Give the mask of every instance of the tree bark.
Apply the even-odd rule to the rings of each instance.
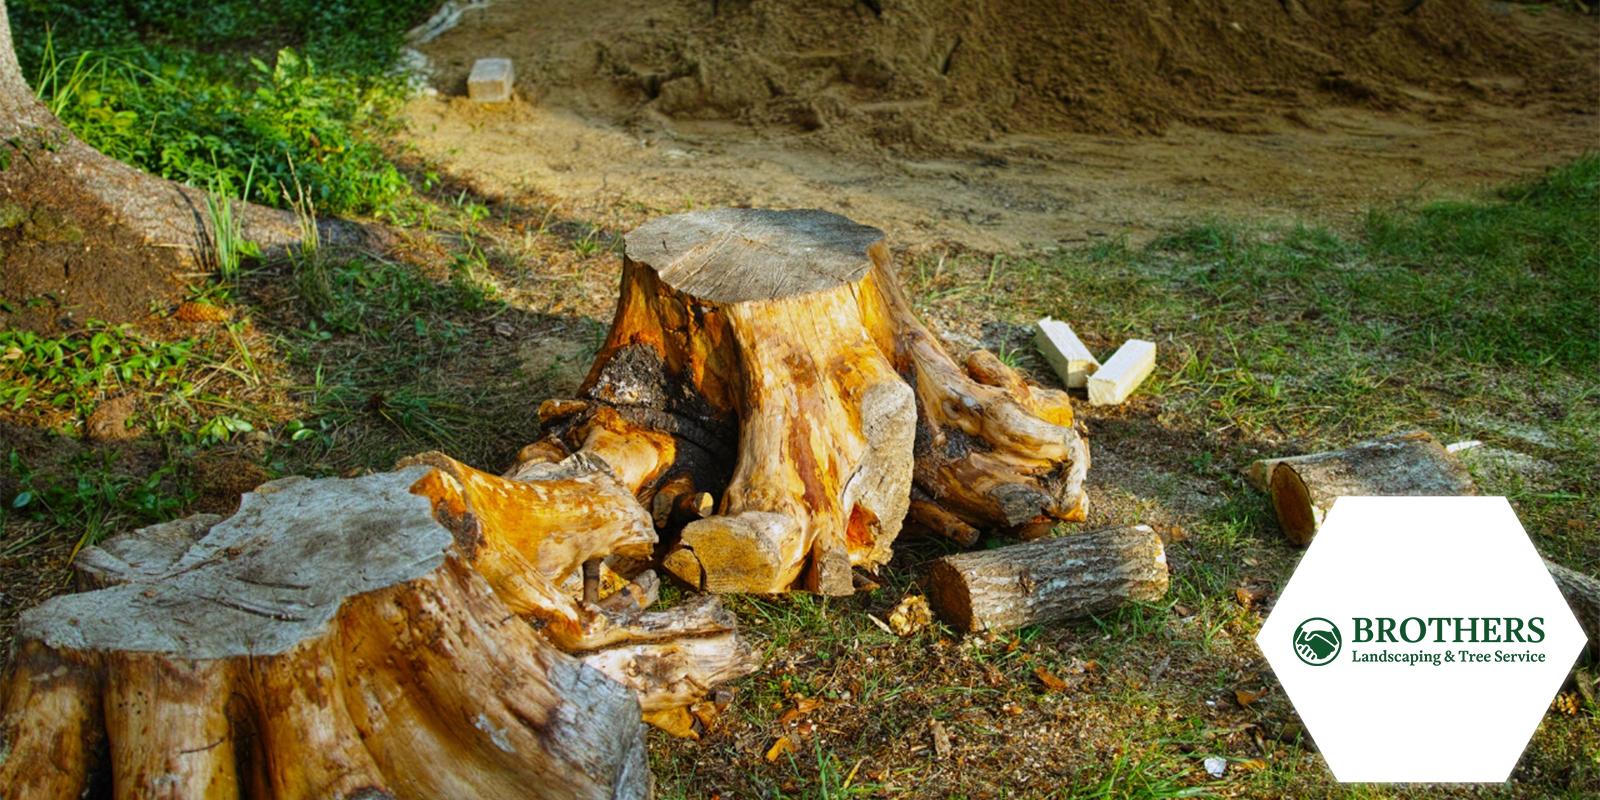
[[[1574,614],[1588,639],[1588,646],[1593,653],[1600,655],[1600,579],[1562,566],[1546,559],[1545,564]]]
[[[1297,545],[1308,546],[1338,496],[1434,496],[1473,495],[1477,493],[1469,472],[1459,460],[1427,432],[1417,431],[1387,436],[1338,451],[1254,462],[1251,469],[1251,482],[1270,494],[1281,526],[1287,537]]]
[[[206,212],[206,192],[141,172],[84,144],[44,106],[26,84],[14,52],[8,15],[0,2],[0,187],[0,255],[8,264],[0,276],[0,300],[8,301],[13,311],[0,304],[0,323],[53,331],[60,324],[94,318],[115,323],[130,322],[144,315],[153,301],[177,300],[184,287],[178,276],[205,265],[215,244]],[[299,244],[299,227],[292,213],[241,202],[235,210],[245,237],[269,251]],[[364,241],[367,233],[357,225],[326,224],[320,232],[331,243],[352,244]]]
[[[282,480],[244,496],[240,512],[182,550],[183,533],[170,526],[149,541],[107,551],[92,559],[106,590],[55,598],[23,615],[18,627],[19,657],[0,708],[0,726],[10,750],[0,763],[0,784],[17,797],[78,797],[93,779],[105,780],[116,797],[528,797],[645,797],[650,789],[638,701],[632,692],[561,652],[511,612],[455,546],[453,536],[430,514],[429,501],[410,492],[431,470],[417,467],[350,481]]]
[[[989,550],[947,556],[933,562],[924,579],[931,605],[941,618],[962,632],[983,631],[1002,633],[1025,626],[1108,611],[1127,601],[1154,602],[1164,596],[1168,586],[1168,570],[1161,540],[1149,526],[1139,525],[1066,535]]]
[[[644,797],[650,792],[641,718],[679,735],[697,734],[696,707],[718,683],[754,670],[758,662],[715,597],[649,613],[657,584],[649,572],[599,603],[586,603],[562,588],[580,563],[615,553],[648,552],[655,537],[641,506],[605,472],[575,470],[528,483],[487,475],[432,452],[409,460],[397,471],[354,480],[284,478],[245,495],[234,518],[194,517],[121,536],[81,555],[82,580],[99,590],[50,600],[20,618],[16,669],[0,690],[0,785],[23,797],[67,797],[97,785],[117,796],[421,798]]]
[[[724,209],[656,219],[627,234],[621,293],[611,331],[576,401],[548,401],[540,410],[548,437],[524,450],[524,462],[510,474],[580,453],[598,460],[653,509],[659,492],[671,492],[660,507],[670,524],[678,496],[715,497],[715,513],[707,516],[701,499],[677,516],[682,530],[669,524],[665,568],[692,586],[709,591],[851,593],[854,569],[871,571],[887,561],[916,488],[924,517],[961,534],[979,527],[1028,531],[1084,516],[1082,481],[1088,458],[1065,395],[1031,386],[989,354],[979,354],[962,370],[915,319],[890,270],[881,232],[827,212]]]

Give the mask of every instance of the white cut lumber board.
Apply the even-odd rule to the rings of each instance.
[[[1156,346],[1153,342],[1135,339],[1126,341],[1107,362],[1103,364],[1087,382],[1090,405],[1112,405],[1120,403],[1140,385],[1152,372],[1155,364]]]
[[[514,78],[512,61],[508,58],[483,58],[475,61],[468,80],[469,97],[474,101],[482,103],[496,103],[510,101]]]
[[[1068,389],[1086,387],[1089,375],[1093,374],[1101,365],[1081,342],[1067,323],[1046,317],[1036,322],[1038,348]]]

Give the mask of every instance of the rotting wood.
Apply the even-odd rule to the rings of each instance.
[[[546,797],[647,797],[650,789],[639,701],[633,692],[559,650],[516,615],[471,565],[413,487],[433,470],[417,466],[354,480],[282,480],[245,495],[238,513],[182,548],[180,528],[168,526],[163,544],[114,547],[91,559],[103,590],[55,598],[23,614],[18,624],[16,664],[0,699],[0,729],[9,751],[0,764],[0,784],[14,797],[75,797],[104,779],[115,796],[260,797],[523,798],[535,787]]]
[[[1168,570],[1162,541],[1149,526],[1139,525],[1072,534],[988,550],[946,556],[933,562],[924,579],[930,604],[943,620],[962,632],[985,631],[1000,633],[1030,625],[1109,611],[1127,601],[1154,602],[1164,596],[1168,586]]]
[[[669,537],[664,568],[695,588],[716,592],[853,592],[857,569],[870,573],[886,561],[909,507],[927,527],[970,541],[979,528],[1033,533],[1086,515],[1083,480],[1089,457],[1064,393],[1030,385],[990,354],[979,352],[960,367],[915,318],[893,275],[881,232],[827,212],[724,209],[659,218],[627,234],[621,292],[612,328],[576,400],[546,402],[539,411],[547,437],[526,448],[512,478],[547,463],[583,456],[603,465],[650,510],[657,528]]]
[[[1250,481],[1270,495],[1281,527],[1288,539],[1303,547],[1311,542],[1329,510],[1340,496],[1433,496],[1476,495],[1476,488],[1465,466],[1430,434],[1421,430],[1382,437],[1337,451],[1286,458],[1260,460],[1251,465]]]

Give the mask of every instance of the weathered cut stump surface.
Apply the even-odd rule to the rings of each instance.
[[[18,656],[0,705],[0,786],[7,797],[66,798],[96,787],[119,797],[400,798],[645,797],[649,782],[639,704],[634,693],[555,648],[510,609],[455,548],[453,534],[433,518],[428,500],[411,492],[430,469],[414,467],[350,481],[285,479],[244,496],[240,512],[183,545],[209,522],[160,525],[89,556],[95,576],[109,588],[54,599],[22,615],[18,630]]]
[[[609,336],[575,401],[547,401],[540,411],[548,436],[525,450],[513,478],[581,455],[602,463],[664,522],[662,562],[678,578],[707,591],[851,593],[859,570],[870,572],[886,562],[908,512],[925,527],[970,543],[977,530],[1001,528],[1032,535],[1085,514],[1082,480],[1089,460],[1065,395],[1030,385],[991,356],[980,353],[962,369],[916,319],[893,277],[881,232],[826,212],[724,209],[656,219],[627,234],[621,294]]]

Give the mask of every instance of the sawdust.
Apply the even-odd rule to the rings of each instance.
[[[493,195],[554,197],[570,212],[636,205],[656,213],[692,205],[817,206],[884,228],[899,245],[955,242],[980,249],[1051,248],[1125,235],[1136,242],[1178,222],[1207,216],[1300,219],[1343,227],[1375,204],[1461,196],[1484,186],[1531,176],[1600,142],[1600,28],[1593,17],[1471,2],[1260,0],[1155,2],[886,0],[792,3],[773,0],[652,3],[614,0],[577,6],[504,2],[468,10],[457,27],[423,45],[442,95],[412,104],[410,141],[427,157]],[[513,104],[481,107],[458,98],[475,57],[513,57],[519,96]]]

